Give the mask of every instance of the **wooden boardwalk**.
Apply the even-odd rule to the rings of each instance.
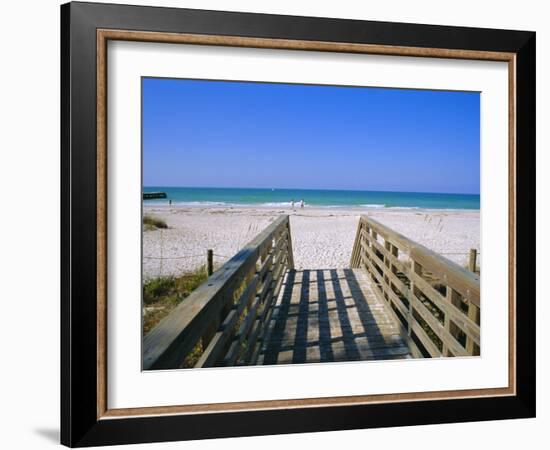
[[[398,327],[388,313],[386,307],[374,293],[366,271],[357,269],[330,269],[328,270],[313,270],[289,271],[286,276],[270,322],[267,326],[266,336],[258,360],[258,364],[283,364],[382,359],[402,359],[411,357],[409,348],[400,335]]]
[[[480,355],[480,287],[479,276],[366,216],[360,216],[349,269],[295,270],[289,216],[280,216],[214,273],[144,337],[143,370],[211,367],[261,364],[265,365],[302,363],[476,356]]]

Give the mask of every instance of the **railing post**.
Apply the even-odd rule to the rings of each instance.
[[[290,270],[294,270],[294,262],[293,253],[292,238],[290,224],[290,220],[288,216],[287,218],[287,222],[286,224],[288,232],[287,237],[287,253],[288,269]]]
[[[212,275],[214,270],[213,269],[213,251],[212,249],[208,249],[207,252],[207,272],[208,276]]]
[[[470,249],[469,254],[469,262],[468,266],[470,271],[472,272],[476,272],[476,266],[477,254],[477,250],[475,249]]]
[[[446,287],[446,299],[450,305],[456,306],[458,299],[458,294],[454,291],[452,287],[447,284]],[[447,312],[444,315],[444,328],[447,332],[451,333],[451,324],[450,319]],[[443,340],[442,354],[445,358],[449,356],[449,351],[444,341]]]
[[[407,318],[408,332],[409,336],[413,335],[412,334],[412,321],[415,320],[413,316],[413,297],[415,297],[415,283],[411,276],[410,291],[410,295],[412,297],[408,299],[409,303],[409,309],[408,307],[409,313]],[[412,271],[420,277],[422,277],[423,267],[418,263],[412,259]]]
[[[391,271],[391,263],[389,257],[385,256],[383,257],[384,265],[385,265],[387,270]],[[392,249],[392,245],[389,241],[385,240],[384,246],[388,253],[391,253]],[[390,285],[390,280],[388,275],[386,275],[386,269],[384,272],[384,279],[388,285],[389,287]]]
[[[350,264],[350,268],[361,268],[361,246],[362,248],[361,239],[361,234],[363,227],[363,220],[360,216],[358,223],[357,229],[354,242]]]
[[[391,247],[391,254],[396,258],[394,259],[398,259],[399,255],[399,248],[392,244]],[[396,266],[392,264],[391,267],[391,269],[392,273],[397,274],[397,268]]]
[[[162,277],[163,269],[163,231],[164,230],[160,229],[160,243],[159,248],[160,246],[159,271],[159,277]]]
[[[475,323],[479,324],[479,310],[476,305],[475,305],[470,302],[468,304],[468,317]],[[471,337],[471,336],[467,335],[466,342],[466,350],[469,355],[475,356],[476,351],[475,350],[475,343]]]

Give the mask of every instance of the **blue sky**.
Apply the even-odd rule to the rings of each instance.
[[[473,93],[372,88],[144,78],[143,83],[143,184],[147,186],[293,188],[371,190],[416,192],[479,193],[480,177],[479,156],[480,128],[480,96]]]

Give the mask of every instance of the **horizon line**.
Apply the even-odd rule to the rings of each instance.
[[[225,186],[190,186],[168,185],[148,185],[142,184],[142,188],[162,187],[167,188],[201,189],[255,189],[272,191],[275,190],[294,190],[327,191],[337,191],[360,192],[400,193],[415,194],[434,194],[457,195],[465,195],[480,196],[480,193],[456,192],[445,192],[423,191],[405,191],[387,190],[365,189],[334,188],[309,188],[287,187],[256,187],[246,186],[248,187],[238,186],[229,187]]]

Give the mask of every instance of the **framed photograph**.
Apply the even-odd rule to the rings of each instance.
[[[84,446],[535,417],[535,32],[85,3],[71,3],[61,6],[62,340],[62,444]]]

